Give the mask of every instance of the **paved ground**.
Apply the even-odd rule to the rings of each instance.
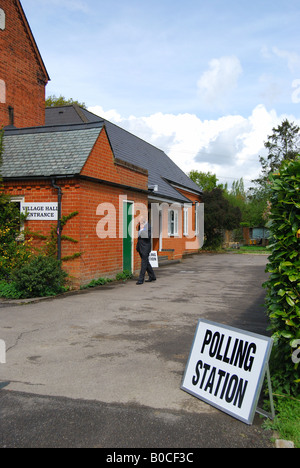
[[[256,415],[253,426],[248,426],[209,406],[180,389],[198,320],[203,318],[266,335],[267,322],[263,308],[264,292],[260,285],[266,280],[265,269],[267,257],[252,255],[215,255],[203,254],[157,270],[157,282],[136,286],[135,281],[116,284],[87,292],[24,305],[0,303],[0,338],[6,342],[8,363],[0,365],[0,382],[10,382],[0,391],[1,419],[0,447],[62,447],[149,448],[254,447],[272,447],[271,434],[261,429],[261,419]]]

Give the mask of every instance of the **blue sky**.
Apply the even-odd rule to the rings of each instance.
[[[222,183],[241,177],[248,181],[259,173],[258,155],[264,152],[263,143],[274,128],[286,117],[300,125],[300,44],[299,37],[300,9],[299,0],[226,0],[171,0],[21,0],[24,9],[51,79],[47,87],[47,94],[63,95],[84,102],[94,112],[113,121],[166,151],[184,171],[195,169],[216,173]]]

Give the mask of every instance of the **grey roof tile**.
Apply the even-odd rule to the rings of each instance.
[[[62,128],[58,129],[36,128],[21,130],[14,130],[5,132],[4,141],[4,145],[3,164],[1,168],[3,178],[34,176],[72,175],[80,173],[100,133],[102,127],[98,127],[94,128],[75,128],[62,131]]]
[[[187,199],[176,190],[171,184],[179,185],[189,189],[197,193],[201,193],[200,187],[190,179],[164,152],[120,127],[84,109],[78,108],[78,106],[66,106],[59,108],[46,108],[46,123],[52,125],[60,123],[64,124],[77,123],[79,120],[93,123],[104,122],[107,132],[115,157],[148,170],[149,178],[149,185],[158,185],[158,190],[155,195],[187,202]]]

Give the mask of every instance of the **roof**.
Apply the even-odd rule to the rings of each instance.
[[[67,106],[46,108],[46,126],[73,124],[87,122],[94,124],[102,122],[105,126],[115,157],[134,165],[148,170],[149,178],[149,186],[158,186],[158,190],[152,194],[156,197],[161,197],[185,202],[190,201],[180,193],[174,186],[194,192],[197,195],[202,194],[200,188],[161,150],[114,124],[76,105],[71,105]]]
[[[82,125],[51,127],[36,127],[25,129],[6,129],[4,136],[4,143],[3,164],[1,168],[2,178],[9,178],[63,176],[74,175],[80,173],[103,127],[103,123],[95,126]]]

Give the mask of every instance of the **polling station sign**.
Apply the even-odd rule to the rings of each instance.
[[[199,320],[191,351],[185,372],[181,388],[192,395],[244,422],[248,424],[252,424],[268,363],[273,342],[271,338],[204,320]]]
[[[158,260],[158,256],[157,251],[151,251],[149,255],[149,263],[151,264],[152,268],[157,268],[159,267]]]

